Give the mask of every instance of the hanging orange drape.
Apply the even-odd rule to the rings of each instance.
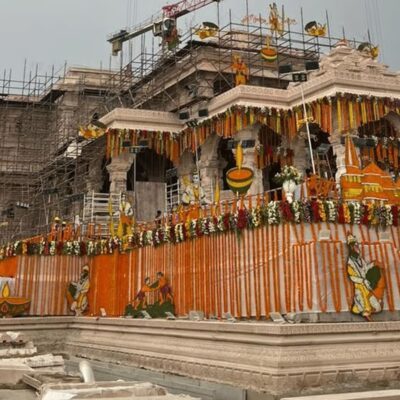
[[[17,270],[18,257],[11,257],[0,261],[0,277],[15,277]]]

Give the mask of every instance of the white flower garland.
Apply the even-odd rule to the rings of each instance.
[[[353,223],[359,225],[361,222],[361,204],[357,202],[353,202],[353,211],[354,209],[353,218]]]
[[[225,228],[224,223],[224,216],[222,215],[218,215],[217,219],[217,223],[216,227],[219,232],[224,232]]]
[[[183,233],[183,223],[180,223],[176,224],[174,229],[175,231],[175,242],[178,243],[183,242],[184,238]]]
[[[328,214],[327,217],[328,222],[336,222],[337,214],[337,208],[335,204],[332,200],[327,200],[326,202]]]
[[[293,214],[294,216],[294,222],[296,223],[300,223],[301,221],[301,202],[298,200],[294,200],[291,205]]]
[[[250,215],[252,226],[255,227],[255,228],[260,226],[261,224],[261,218],[260,211],[259,207],[255,207],[251,209]]]
[[[385,205],[385,213],[386,225],[389,226],[393,225],[393,215],[391,210],[391,206],[389,205]]]
[[[267,220],[268,224],[272,225],[275,224],[279,224],[280,218],[279,206],[279,202],[277,201],[270,201],[267,206]]]
[[[145,233],[144,239],[144,243],[148,245],[154,246],[153,230],[147,230]]]

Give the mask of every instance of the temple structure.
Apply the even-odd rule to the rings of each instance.
[[[173,24],[168,23],[168,35],[161,34],[161,53],[140,55],[116,73],[82,72],[93,79],[81,87],[72,78],[63,85],[50,87],[48,93],[61,92],[51,106],[60,111],[72,93],[85,93],[89,99],[69,106],[92,111],[89,120],[76,126],[76,137],[53,147],[57,169],[39,163],[27,209],[16,217],[7,212],[11,198],[4,201],[2,226],[14,228],[3,230],[0,252],[0,276],[6,278],[15,296],[30,300],[29,316],[54,316],[54,326],[40,318],[40,329],[29,319],[23,322],[35,337],[44,328],[55,334],[50,344],[74,355],[130,364],[138,367],[208,380],[280,397],[315,387],[321,392],[340,391],[350,384],[353,390],[368,383],[392,381],[399,372],[400,344],[397,334],[400,328],[400,206],[399,159],[400,135],[400,76],[378,61],[375,45],[331,37],[322,24],[308,24],[305,32],[295,32],[272,4],[268,21],[252,25],[250,16],[244,23],[221,27],[205,23],[177,39]],[[118,39],[129,33],[123,31],[114,37],[113,51],[120,51]],[[23,183],[13,189],[23,199]],[[73,158],[65,152],[75,142]],[[14,322],[1,321],[0,329]],[[69,332],[64,336],[58,322]],[[171,320],[191,317],[192,321]]]

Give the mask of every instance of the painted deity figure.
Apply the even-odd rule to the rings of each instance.
[[[169,301],[172,305],[173,303],[172,289],[163,273],[158,271],[157,276],[157,280],[158,278],[157,285],[155,289],[155,290],[159,289],[159,303],[161,306],[164,302]]]
[[[353,303],[351,311],[355,314],[361,315],[369,321],[371,321],[371,314],[382,311],[383,300],[383,296],[385,288],[385,280],[383,268],[375,262],[366,262],[360,253],[359,245],[354,235],[348,234],[347,238],[347,242],[349,253],[347,264],[347,272],[350,279],[354,286],[354,294]]]
[[[76,282],[71,282],[68,287],[67,292],[67,298],[70,310],[74,312],[76,316],[80,316],[87,310],[88,306],[88,301],[87,294],[90,288],[89,269],[89,265],[83,265],[80,279]]]
[[[119,208],[119,216],[118,235],[119,237],[128,236],[132,235],[133,215],[133,210],[132,206],[126,197],[126,194],[122,193]]]
[[[207,204],[206,196],[202,187],[199,175],[196,173],[193,174],[192,182],[187,183],[182,196],[182,203],[185,205],[189,205],[198,204],[203,205]]]
[[[234,56],[232,67],[232,68],[235,73],[235,86],[244,85],[246,85],[247,82],[249,77],[249,69],[240,56]]]
[[[274,2],[275,3],[269,5],[270,10],[269,11],[269,25],[272,32],[276,32],[277,34],[282,35],[283,31],[283,27],[282,18],[279,13],[276,3]]]

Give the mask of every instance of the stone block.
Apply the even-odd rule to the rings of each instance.
[[[201,311],[191,310],[189,313],[189,320],[194,321],[199,321],[204,320],[205,315],[203,311]]]
[[[12,342],[12,338],[10,336],[7,332],[2,332],[4,333],[0,333],[0,343],[9,344]]]
[[[55,356],[51,354],[43,354],[45,355],[40,355],[32,357],[26,359],[25,364],[33,368],[51,367],[54,366],[62,366],[64,365],[64,361],[62,356]]]
[[[320,384],[321,377],[321,373],[306,373],[304,377],[304,386],[307,387],[312,387],[319,386]]]
[[[331,240],[330,231],[331,230],[321,229],[319,232],[318,236],[318,240],[321,241],[327,241]]]
[[[0,349],[0,358],[8,358],[26,356],[31,356],[35,354],[37,354],[37,348],[33,346],[33,345],[31,341],[32,346],[28,346],[26,345],[23,347],[9,347]]]
[[[0,385],[15,385],[21,381],[24,374],[32,373],[33,369],[25,365],[21,364],[13,363],[9,362],[8,365],[0,365]]]
[[[336,370],[332,370],[328,371],[323,371],[323,373],[321,375],[321,386],[332,384],[336,382],[339,374],[340,373]]]
[[[122,399],[135,399],[139,398],[145,400],[175,400],[180,399],[193,400],[196,398],[185,395],[170,394],[162,387],[146,382],[120,382],[115,382],[80,383],[66,384],[46,384],[42,385],[40,400],[51,400],[65,398],[83,399],[87,398],[106,399],[111,399],[115,400]]]
[[[28,341],[24,333],[20,332],[9,331],[5,333],[10,337],[12,343],[25,343]]]

